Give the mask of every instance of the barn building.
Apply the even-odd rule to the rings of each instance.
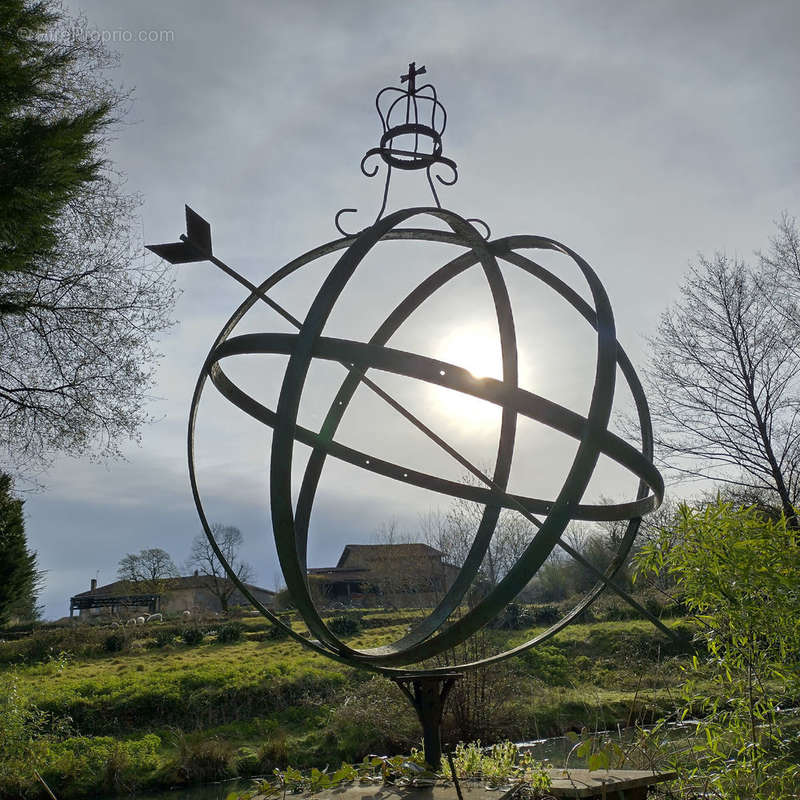
[[[214,591],[214,581],[220,582],[222,591],[229,593],[228,607],[249,606],[250,602],[236,589],[228,579],[221,579],[196,573],[190,576],[163,579],[157,582],[157,591],[145,584],[122,580],[98,587],[96,579],[91,580],[90,589],[70,598],[70,617],[77,610],[81,617],[100,614],[177,613],[185,611],[198,612],[221,612],[223,607],[219,598],[220,590]],[[269,608],[273,603],[275,592],[247,584],[248,588],[261,603]]]
[[[318,597],[326,604],[338,603],[367,607],[390,605],[401,607],[429,607],[437,603],[455,579],[459,568],[446,562],[440,551],[422,542],[401,544],[346,545],[335,567],[308,569],[308,575]]]

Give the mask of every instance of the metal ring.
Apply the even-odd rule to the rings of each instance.
[[[565,497],[571,489],[566,485],[554,503],[504,495],[477,487],[463,487],[463,493],[473,493],[469,499],[480,497],[479,502],[493,501],[499,507],[512,507],[520,502],[535,513],[551,513],[542,530],[551,522],[552,514],[560,502],[558,522],[551,524],[544,540],[540,529],[523,558],[526,563],[521,567],[519,563],[487,598],[460,621],[428,639],[423,631],[406,640],[411,647],[393,647],[364,652],[352,650],[330,634],[312,607],[315,633],[321,634],[320,645],[311,647],[348,663],[356,663],[390,673],[398,672],[391,665],[408,663],[433,655],[462,640],[483,625],[507,602],[506,597],[512,590],[514,596],[518,590],[509,579],[529,570],[544,551],[544,558],[553,546],[548,543],[554,538],[554,545],[569,518],[590,518],[593,513],[605,514],[604,518],[624,518],[633,513],[640,515],[658,504],[663,493],[663,483],[652,464],[652,443],[649,431],[649,417],[641,388],[627,358],[617,344],[613,332],[613,320],[607,300],[598,279],[587,265],[568,249],[551,240],[540,237],[513,237],[486,244],[472,226],[452,213],[435,209],[411,209],[391,216],[361,234],[356,240],[350,239],[330,243],[292,262],[269,279],[261,287],[266,289],[304,264],[322,255],[349,245],[357,250],[351,259],[348,251],[328,277],[338,282],[340,292],[352,275],[360,260],[373,245],[382,239],[415,238],[458,243],[471,248],[470,252],[452,262],[426,281],[427,286],[416,294],[412,293],[394,312],[396,323],[398,315],[405,319],[412,310],[449,279],[443,272],[458,274],[480,259],[488,276],[499,274],[494,257],[498,256],[521,267],[550,285],[579,311],[590,323],[601,331],[598,335],[602,345],[598,365],[598,376],[603,377],[605,388],[596,386],[588,419],[577,424],[584,426],[582,442],[568,479],[572,488],[577,487],[582,494],[600,451],[607,452],[612,446],[621,453],[627,448],[639,458],[638,469],[633,469],[640,478],[640,487],[636,502],[617,506],[576,506],[573,498]],[[224,375],[217,362],[221,358],[240,352],[264,352],[273,350],[245,350],[255,344],[254,336],[262,340],[259,346],[275,347],[278,335],[253,335],[227,340],[236,324],[257,299],[257,295],[252,295],[236,312],[215,342],[198,383],[192,408],[190,431],[190,472],[193,490],[204,527],[209,535],[196,486],[194,472],[192,435],[202,385],[209,374],[222,392],[241,407],[249,403],[280,422],[284,429],[283,440],[287,440],[288,430],[294,427],[297,438],[319,448],[322,461],[328,452],[356,463],[362,455],[334,443],[331,436],[323,443],[318,434],[296,427],[296,410],[293,422],[287,415],[287,405],[291,413],[291,402],[284,400],[284,407],[282,420],[233,386]],[[320,335],[326,317],[336,299],[324,287],[315,301],[317,305],[315,329],[317,333],[308,333],[308,317],[302,329],[306,332],[305,352],[302,357],[306,370],[311,358],[315,356],[337,360],[344,354],[350,363],[358,363],[359,369],[384,368],[400,351],[393,351],[374,344],[382,337],[385,342],[391,335],[391,324],[384,323],[369,345],[331,340]],[[644,454],[640,453],[605,430],[610,412],[610,397],[604,397],[610,384],[613,394],[613,376],[617,360],[633,392],[642,425]],[[565,253],[574,259],[586,277],[602,315],[600,326],[596,312],[572,290],[538,265],[514,252],[513,248],[526,248],[531,247],[553,249]],[[433,367],[444,367],[447,379],[463,385],[457,387],[470,393],[466,370],[460,376],[458,368],[411,354],[400,354],[415,361],[413,377],[423,377]],[[566,617],[546,632],[525,645],[478,662],[460,666],[467,668],[497,661],[534,644],[553,634],[590,603],[599,594],[600,584]],[[415,214],[434,214],[452,226],[454,234],[437,231],[393,229],[395,225]],[[305,582],[305,564],[299,562],[295,529],[292,536],[294,549],[287,546],[284,550],[288,567],[296,573],[293,577]],[[508,394],[516,393],[529,394],[515,386],[510,388],[502,382],[495,382],[500,388],[491,385],[505,409],[514,408],[514,414],[523,412]],[[414,472],[413,479],[435,490],[450,493],[456,484]],[[290,381],[288,392],[299,398],[298,389],[302,390],[303,375],[298,383],[297,375],[303,372],[302,365],[295,370],[294,387]],[[623,540],[623,546],[629,548],[639,522],[635,519],[630,522]],[[297,351],[298,336],[293,336],[291,343],[284,341],[281,352],[292,352],[291,361]],[[370,457],[371,463],[390,472],[404,469]],[[440,613],[425,629],[437,630],[446,619],[439,619]],[[572,413],[562,408],[561,428]],[[279,458],[279,468],[285,474],[286,461]],[[618,566],[625,557],[619,554],[613,563]],[[352,379],[350,375],[340,389],[340,394]],[[655,492],[652,496],[648,494],[648,481]],[[426,484],[431,481],[438,482],[437,489]],[[287,383],[285,377],[281,394],[283,398]],[[590,428],[596,434],[591,437],[586,435]],[[276,466],[273,460],[272,474],[276,475]],[[397,312],[404,305],[407,313]],[[540,398],[544,409],[548,403]],[[287,507],[291,518],[291,501]],[[271,619],[275,617],[262,607]],[[273,457],[276,445],[273,437]],[[631,454],[619,457],[631,459]],[[535,552],[530,551],[538,541]],[[331,278],[338,269],[338,276]],[[611,355],[609,371],[609,350]],[[587,438],[594,440],[587,444]],[[356,375],[355,386],[359,379]]]

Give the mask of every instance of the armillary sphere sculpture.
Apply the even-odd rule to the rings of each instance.
[[[606,586],[622,596],[669,635],[669,631],[617,585],[613,576],[626,560],[642,517],[659,506],[663,498],[663,480],[652,462],[651,425],[645,395],[629,359],[617,341],[611,304],[597,275],[583,258],[566,246],[544,236],[520,235],[490,240],[488,225],[441,208],[435,182],[451,186],[457,180],[457,165],[441,153],[447,115],[432,85],[417,86],[417,78],[426,71],[412,63],[402,79],[403,88],[387,87],[375,98],[383,129],[379,145],[366,153],[360,167],[366,176],[375,176],[382,161],[386,172],[382,203],[374,223],[357,233],[346,233],[339,221],[349,208],[337,213],[335,225],[343,235],[294,259],[256,286],[213,255],[209,223],[186,207],[186,233],[179,242],[149,246],[150,250],[174,263],[209,260],[241,283],[250,292],[213,342],[198,379],[190,411],[188,449],[190,481],[201,523],[213,549],[238,588],[267,619],[308,648],[336,660],[376,671],[395,679],[414,704],[424,728],[426,760],[436,768],[440,761],[439,725],[445,695],[459,673],[509,658],[554,636],[589,606]],[[307,577],[307,548],[311,511],[324,466],[329,457],[419,488],[481,504],[484,508],[471,547],[457,577],[428,616],[394,643],[367,649],[352,648],[329,629],[312,600]],[[270,505],[275,544],[287,589],[313,638],[301,636],[260,603],[230,568],[212,535],[197,486],[194,455],[194,433],[199,403],[208,380],[235,406],[273,430],[269,474]],[[591,403],[585,417],[519,386],[516,334],[509,294],[498,261],[508,263],[541,282],[567,302],[596,333],[597,355]],[[494,304],[502,353],[502,379],[478,378],[459,366],[391,347],[392,335],[425,301],[459,275],[476,267],[483,273]],[[574,608],[550,628],[524,644],[481,660],[449,667],[416,670],[412,667],[462,643],[490,621],[521,591],[557,546],[594,573],[598,582]],[[400,301],[367,342],[325,336],[325,325],[344,289],[357,278],[359,265],[372,248],[392,239],[456,244],[461,253],[430,275]],[[376,373],[389,373],[441,386],[496,404],[502,411],[496,457],[491,474],[485,474],[381,387]],[[477,485],[462,484],[382,459],[378,453],[359,451],[336,440],[337,431],[357,388],[363,384],[479,479]],[[560,492],[551,500],[507,492],[519,416],[540,422],[578,441],[578,448]],[[530,541],[519,560],[484,597],[458,617],[476,578],[503,508],[519,513],[532,525]],[[271,410],[237,386],[223,371],[223,361],[244,354],[281,354],[289,357],[276,408]],[[629,521],[612,562],[601,572],[561,538],[569,521]],[[343,378],[319,431],[298,425],[298,411],[312,359],[336,362],[343,367]],[[297,318],[270,297],[269,291],[289,276],[323,256],[342,251],[303,319]],[[640,480],[635,500],[611,505],[590,505],[581,501],[601,453],[625,467]],[[392,171],[424,171],[435,205],[401,210],[384,216]],[[640,450],[608,430],[618,368],[628,384],[635,403],[641,434]],[[591,304],[531,256],[541,250],[557,252],[574,262],[587,283]],[[297,329],[297,333],[235,333],[241,319],[261,301]],[[295,441],[312,448],[295,505],[292,501],[292,460]],[[445,224],[446,230],[425,226],[430,217]]]

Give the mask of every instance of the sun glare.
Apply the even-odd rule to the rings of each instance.
[[[477,328],[461,328],[443,339],[433,353],[434,358],[466,369],[477,379],[490,377],[498,379],[502,379],[502,365],[499,338],[496,331]],[[492,404],[462,393],[437,387],[431,387],[432,395],[439,410],[461,427],[485,427],[496,423],[500,415],[499,409]]]
[[[436,358],[466,369],[476,378],[492,377],[498,379],[502,379],[502,365],[499,338],[496,332],[485,331],[480,329],[465,328],[456,331],[443,340],[435,355]]]

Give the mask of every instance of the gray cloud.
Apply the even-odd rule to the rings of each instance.
[[[620,339],[638,365],[645,357],[642,335],[651,331],[695,253],[721,247],[745,256],[766,242],[772,218],[796,203],[798,179],[796,88],[800,63],[794,38],[800,16],[797,4],[580,2],[403,4],[246,2],[224,7],[206,2],[94,3],[80,3],[99,30],[173,30],[173,42],[123,43],[119,79],[137,89],[132,122],[114,144],[112,158],[144,196],[143,229],[147,242],[171,240],[181,231],[184,201],[212,222],[216,252],[255,281],[311,247],[336,237],[332,215],[343,206],[359,207],[362,226],[377,209],[381,179],[365,180],[357,170],[362,154],[376,140],[379,124],[371,103],[377,88],[396,81],[410,59],[425,64],[450,113],[444,148],[460,166],[460,183],[441,192],[443,204],[465,215],[485,217],[496,235],[527,232],[549,235],[572,246],[597,268],[614,303]],[[244,295],[230,280],[204,263],[180,268],[179,326],[165,340],[153,413],[158,419],[126,462],[105,467],[62,459],[46,479],[49,491],[28,498],[28,529],[47,574],[47,614],[60,616],[71,593],[81,590],[98,569],[109,580],[121,554],[147,546],[163,546],[181,561],[198,526],[188,490],[184,451],[186,412],[197,373],[213,337]],[[270,586],[276,569],[265,492],[269,433],[210,395],[201,419],[200,450],[211,518],[241,525],[261,582]],[[534,391],[583,410],[593,356],[592,337],[545,294],[507,271]],[[408,526],[431,505],[442,502],[331,463],[315,510],[311,555],[315,563],[331,563],[345,541],[368,540],[381,521],[398,514]],[[367,337],[398,294],[453,254],[440,249],[427,261],[416,248],[388,247],[364,266],[330,322],[339,335]],[[457,477],[459,469],[422,445],[366,397],[356,403],[342,432],[347,441]],[[456,285],[398,334],[397,345],[431,353],[454,323],[488,313],[487,295],[478,277]],[[532,492],[556,490],[572,446],[524,424],[512,482]],[[426,388],[385,381],[483,464],[492,459],[492,428],[464,428]],[[246,361],[230,370],[267,401],[276,398],[280,362]],[[274,295],[301,316],[324,273],[313,266]],[[302,412],[318,419],[341,373],[320,367]],[[590,489],[592,494],[629,495],[634,482],[607,467]],[[397,186],[392,203],[430,204],[425,184],[417,175]],[[286,329],[266,310],[257,310],[247,330]],[[575,272],[564,271],[581,291]]]

